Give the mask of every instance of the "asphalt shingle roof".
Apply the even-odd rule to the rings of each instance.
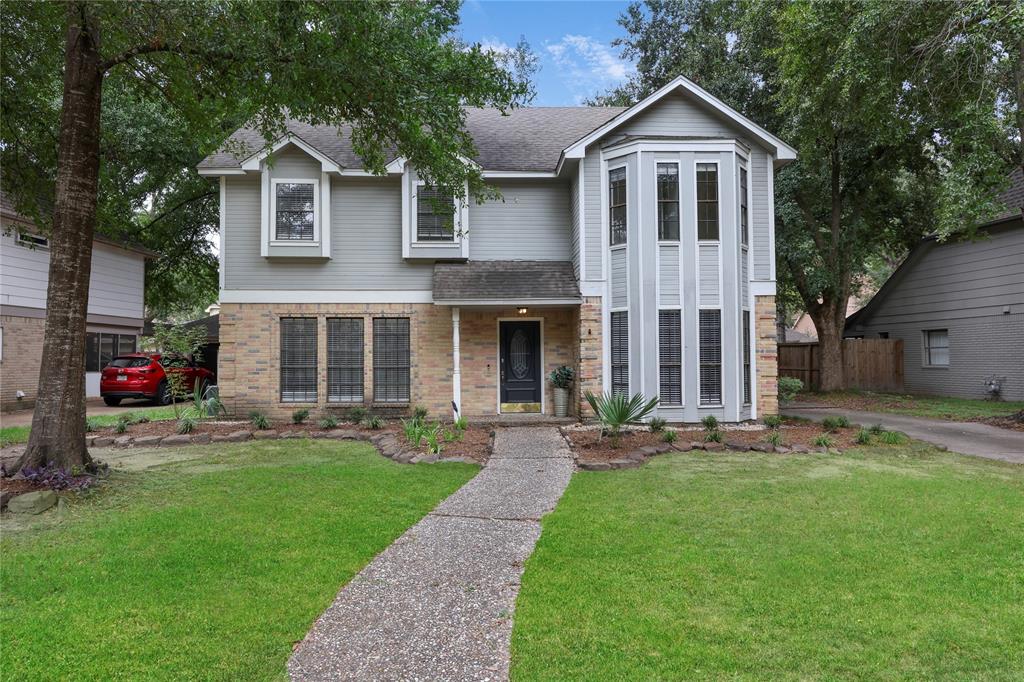
[[[561,261],[471,261],[462,264],[440,263],[435,265],[433,276],[433,295],[435,302],[452,301],[513,301],[526,303],[533,300],[554,300],[579,299],[580,295],[572,263]]]
[[[564,149],[624,111],[625,107],[539,107],[515,109],[503,116],[499,110],[491,108],[470,108],[466,110],[466,128],[472,137],[478,151],[475,161],[485,170],[508,171],[554,171]],[[314,126],[291,119],[286,125],[289,131],[345,168],[362,168],[362,161],[354,152],[351,142],[351,127]],[[199,168],[237,168],[247,158],[266,146],[262,135],[255,129],[241,128],[230,137],[223,148],[200,161]]]
[[[1010,187],[1000,195],[1000,200],[1007,205],[1007,210],[1002,213],[993,220],[993,222],[1015,217],[1020,217],[1024,208],[1024,171],[1018,166],[1010,175]]]

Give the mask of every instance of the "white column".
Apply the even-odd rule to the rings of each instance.
[[[460,360],[460,309],[457,307],[452,307],[452,333],[453,355],[453,376],[452,380],[453,392],[453,418],[459,418],[461,410],[461,383]]]

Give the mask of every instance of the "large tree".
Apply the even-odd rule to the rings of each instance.
[[[204,191],[185,175],[173,176],[174,163],[156,156],[176,148],[206,153],[243,120],[257,127],[269,142],[281,134],[290,118],[314,124],[352,124],[352,142],[368,170],[381,173],[392,149],[415,164],[428,179],[457,194],[466,183],[477,198],[489,192],[478,170],[462,161],[475,155],[472,141],[465,129],[463,106],[513,107],[529,95],[528,82],[494,54],[455,39],[459,2],[255,2],[202,0],[171,2],[31,2],[12,0],[0,4],[0,150],[4,187],[18,208],[48,230],[50,239],[49,291],[39,388],[29,443],[17,467],[53,462],[66,468],[91,464],[84,440],[84,357],[92,242],[98,219],[142,210],[146,182],[158,211],[142,228],[157,231],[178,214],[174,204]],[[139,149],[152,151],[154,164],[140,163]],[[105,128],[134,136],[130,139],[104,137]],[[125,195],[98,189],[128,188]]]
[[[679,72],[690,76],[733,106],[798,148],[799,159],[779,173],[776,184],[776,238],[780,287],[795,292],[816,325],[822,352],[822,389],[843,387],[841,344],[847,301],[876,253],[899,253],[926,233],[959,234],[999,208],[994,198],[1020,148],[1011,131],[1019,113],[1021,10],[1019,1],[975,0],[968,2],[842,2],[714,0],[710,2],[652,0],[631,6],[620,22],[628,33],[619,42],[637,63],[637,76],[627,86],[605,96],[606,100],[634,100],[653,91]]]

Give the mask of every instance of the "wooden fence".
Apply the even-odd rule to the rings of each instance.
[[[903,341],[898,339],[847,339],[842,342],[844,369],[844,388],[902,393],[904,384]],[[818,343],[783,343],[778,346],[779,377],[796,377],[801,380],[806,388],[817,391],[820,387],[820,352]]]

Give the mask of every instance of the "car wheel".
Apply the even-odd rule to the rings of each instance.
[[[103,398],[104,403],[108,406],[115,407],[119,406],[122,400],[123,399],[119,397],[105,396]]]
[[[172,400],[170,386],[166,380],[162,380],[158,386],[156,395],[154,400],[158,404],[164,406],[171,404]]]

